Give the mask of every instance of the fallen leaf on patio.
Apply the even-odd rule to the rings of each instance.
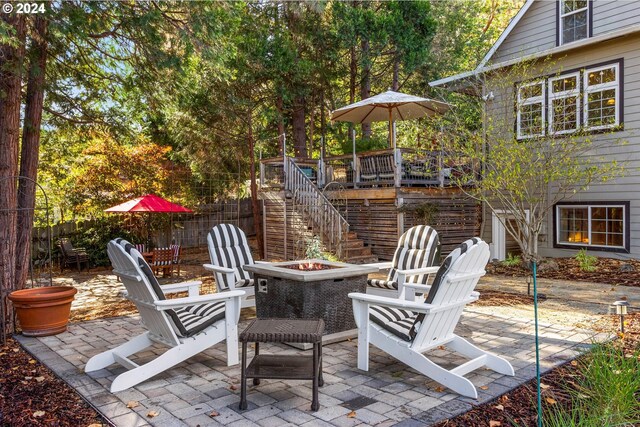
[[[502,403],[503,402],[505,402],[509,401],[509,397],[505,395],[504,394],[501,398]]]
[[[30,380],[34,377],[30,376],[25,376],[24,379],[26,380]]]
[[[33,417],[41,417],[45,415],[45,411],[44,411],[38,410],[40,411],[36,411],[33,413]]]
[[[500,421],[492,420],[490,420],[489,425],[489,427],[500,427],[502,425]]]
[[[214,410],[215,411],[210,412],[209,415],[211,417],[216,417],[220,415],[220,413]]]
[[[435,391],[439,393],[444,392],[444,387],[439,386],[435,388]]]
[[[159,412],[155,411],[149,411],[146,416],[150,418],[153,418],[159,415]]]
[[[354,418],[356,416],[356,412],[354,411],[352,411],[347,414],[347,418]]]
[[[126,407],[130,409],[131,409],[139,406],[139,402],[135,401],[128,401]]]
[[[551,387],[552,386],[542,383],[540,385],[541,389],[547,389]]]
[[[437,349],[444,350],[445,350],[445,347],[442,345],[441,345],[437,347],[439,348]]]
[[[574,360],[570,362],[571,366],[576,366],[578,365],[577,361]]]
[[[237,390],[237,386],[233,384],[232,383],[229,387],[230,390]]]
[[[551,405],[553,405],[557,403],[558,402],[554,399],[550,397],[546,397],[548,398],[545,398],[546,402],[550,404]]]
[[[37,382],[41,382],[45,380],[45,377],[43,376],[37,376],[39,377],[35,377],[35,379]]]
[[[480,386],[479,388],[483,390],[487,390],[490,388],[487,386]]]
[[[504,410],[504,406],[501,404],[499,404],[494,407],[494,408],[502,411]]]

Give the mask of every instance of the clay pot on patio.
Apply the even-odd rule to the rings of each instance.
[[[68,286],[52,286],[48,287],[33,288],[18,290],[10,293],[8,297],[13,303],[23,335],[33,337],[54,335],[66,331],[70,313],[71,304],[77,291],[74,287]]]

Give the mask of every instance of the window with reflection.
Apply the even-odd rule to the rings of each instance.
[[[584,73],[584,124],[587,129],[602,129],[617,126],[619,123],[619,103],[618,99],[619,95],[619,68],[618,63],[602,67],[586,69]]]
[[[560,45],[584,39],[590,36],[590,17],[591,9],[589,0],[559,0],[559,43]]]
[[[625,249],[627,227],[628,203],[619,204],[604,204],[582,205],[560,204],[556,205],[556,244],[563,245],[585,247],[600,247],[618,249]]]
[[[521,85],[518,89],[517,110],[517,137],[521,139],[544,135],[545,123],[545,99],[544,95],[545,89],[545,81],[538,81]]]

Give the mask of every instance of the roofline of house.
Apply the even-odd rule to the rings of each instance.
[[[640,25],[633,25],[617,30],[605,33],[598,36],[592,37],[541,51],[528,55],[488,66],[480,65],[473,70],[430,82],[429,85],[432,87],[442,86],[452,82],[468,79],[469,77],[478,76],[485,73],[502,68],[524,61],[531,60],[542,57],[554,55],[605,41],[635,33],[640,31]]]

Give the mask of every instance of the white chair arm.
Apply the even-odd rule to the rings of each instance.
[[[271,264],[271,262],[265,261],[254,261],[255,264]]]
[[[427,285],[412,283],[405,283],[402,285],[406,288],[410,288],[420,290],[424,292],[428,292],[431,288],[431,285]]]
[[[174,309],[192,305],[209,303],[219,301],[229,300],[235,298],[239,298],[245,295],[245,292],[240,290],[233,291],[228,291],[221,293],[202,295],[194,297],[190,297],[155,301],[154,304],[158,310],[163,310]]]
[[[372,267],[376,268],[380,271],[392,268],[392,262],[381,262],[377,263],[374,263],[364,264],[361,266],[368,267]]]
[[[430,267],[426,267],[413,269],[403,270],[397,270],[398,274],[402,274],[406,276],[409,276],[421,274],[431,274],[435,273],[439,270],[440,266],[434,266]]]
[[[214,272],[222,273],[227,274],[233,274],[235,270],[234,269],[218,266],[211,264],[203,264],[203,266],[206,270]]]
[[[385,297],[381,296],[361,293],[349,293],[348,296],[355,301],[369,305],[381,305],[406,309],[412,311],[426,313],[435,311],[439,311],[440,308],[423,302],[418,302],[402,299]]]
[[[165,294],[170,293],[185,291],[191,292],[194,287],[196,291],[199,291],[199,288],[202,283],[201,281],[190,281],[188,282],[184,282],[172,284],[160,285],[161,288]]]

